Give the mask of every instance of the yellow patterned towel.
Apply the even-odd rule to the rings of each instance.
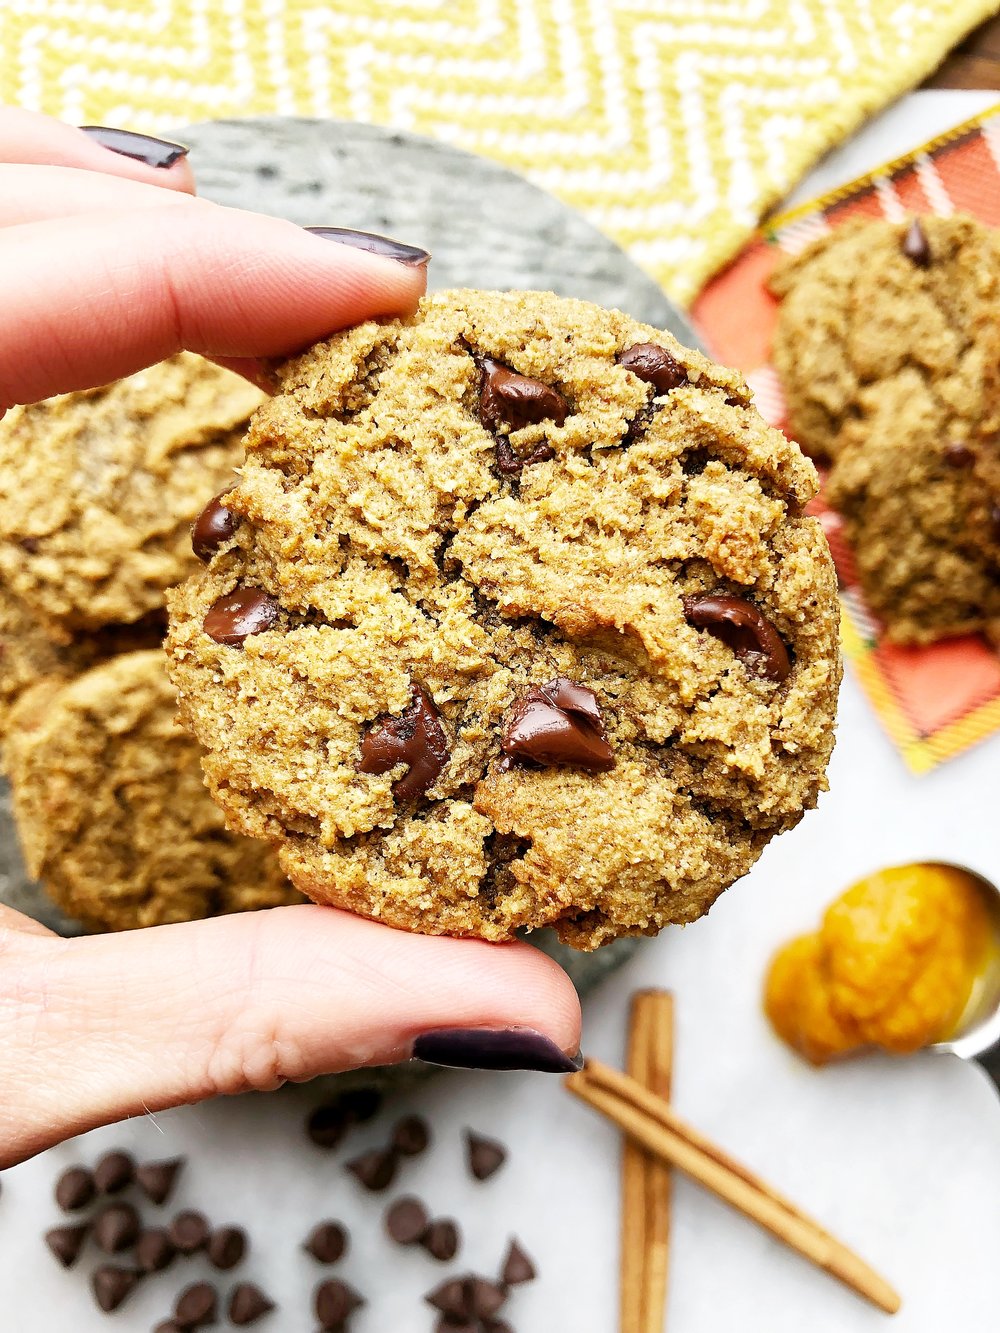
[[[194,120],[272,113],[347,118],[411,129],[498,158],[582,210],[660,280],[674,298],[687,303],[710,274],[735,253],[761,216],[823,152],[841,140],[870,114],[926,75],[967,31],[1000,7],[1000,0],[381,0],[19,0],[0,4],[1,99],[80,123],[100,123],[161,132]]]

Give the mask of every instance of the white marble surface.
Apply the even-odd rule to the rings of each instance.
[[[823,905],[852,878],[876,866],[924,857],[957,860],[1000,875],[996,804],[999,737],[919,780],[908,775],[851,678],[845,682],[830,792],[796,831],[777,840],[754,871],[701,924],[661,935],[587,1004],[585,1050],[618,1063],[628,994],[640,984],[670,986],[678,998],[676,1101],[682,1113],[800,1202],[899,1285],[905,1304],[892,1325],[902,1333],[981,1332],[997,1327],[994,1263],[1000,1248],[1000,1109],[995,1091],[978,1070],[946,1057],[861,1062],[812,1073],[770,1038],[757,1001],[763,967],[777,941],[814,923]],[[192,1161],[175,1202],[204,1209],[215,1222],[245,1221],[256,1246],[244,1269],[281,1301],[281,1311],[258,1328],[309,1332],[308,1291],[320,1272],[296,1247],[309,1226],[322,1216],[340,1216],[352,1227],[355,1248],[338,1270],[371,1298],[352,1326],[359,1333],[423,1333],[433,1322],[417,1298],[447,1272],[421,1254],[393,1250],[380,1235],[380,1209],[340,1168],[306,1142],[299,1124],[310,1094],[297,1090],[170,1113],[93,1134],[4,1173],[0,1212],[0,1329],[14,1333],[151,1329],[182,1282],[179,1268],[152,1281],[110,1321],[95,1310],[77,1273],[59,1270],[38,1239],[58,1219],[50,1185],[63,1166],[122,1142],[145,1158],[187,1153]],[[518,1333],[606,1333],[616,1320],[617,1143],[615,1134],[546,1076],[449,1076],[402,1100],[432,1114],[438,1146],[403,1170],[399,1184],[423,1195],[436,1213],[457,1215],[467,1236],[462,1263],[489,1270],[514,1230],[539,1262],[541,1280],[516,1294],[508,1310]],[[865,1333],[886,1319],[689,1184],[677,1182],[668,1327],[674,1333]],[[499,1136],[511,1144],[510,1164],[492,1182],[476,1185],[464,1176],[459,1135],[465,1124]],[[358,1150],[384,1134],[385,1118],[351,1140]],[[941,97],[940,126],[970,113]],[[871,129],[868,164],[892,153]],[[204,1273],[199,1261],[184,1268],[187,1281]]]

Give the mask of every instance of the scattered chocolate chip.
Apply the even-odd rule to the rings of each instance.
[[[349,1242],[348,1234],[342,1225],[333,1221],[325,1221],[317,1224],[304,1243],[303,1248],[319,1262],[325,1264],[332,1264],[340,1260],[346,1252]]]
[[[238,586],[229,593],[222,596],[215,601],[204,617],[203,628],[206,634],[216,642],[225,646],[241,647],[246,638],[266,631],[275,624],[279,613],[279,604],[271,595],[259,588]]]
[[[167,1268],[176,1256],[177,1248],[164,1228],[150,1228],[141,1232],[135,1246],[135,1259],[139,1268],[146,1273],[158,1272]]]
[[[52,1228],[45,1233],[44,1238],[46,1244],[53,1255],[64,1268],[71,1268],[78,1258],[89,1229],[87,1225],[77,1225]]]
[[[141,1230],[141,1221],[138,1213],[132,1205],[127,1203],[112,1203],[100,1210],[95,1219],[93,1229],[95,1243],[108,1254],[118,1254],[130,1248],[135,1242]]]
[[[228,1316],[231,1323],[239,1327],[253,1323],[276,1308],[274,1302],[258,1287],[254,1283],[245,1282],[235,1285],[230,1295],[228,1309]]]
[[[973,452],[963,441],[950,441],[945,444],[944,451],[944,461],[951,467],[957,470],[970,467],[975,462],[975,456]]]
[[[483,1319],[492,1317],[504,1304],[507,1294],[501,1286],[490,1280],[477,1275],[471,1275],[464,1280],[466,1307],[473,1317]]]
[[[503,1285],[508,1286],[518,1285],[535,1279],[537,1274],[534,1264],[515,1239],[512,1239],[500,1273],[500,1280]]]
[[[635,375],[641,380],[652,385],[658,395],[663,395],[688,382],[687,371],[668,350],[656,344],[644,343],[631,346],[617,355],[618,364]]]
[[[150,1201],[158,1205],[164,1203],[172,1192],[178,1175],[185,1163],[185,1158],[177,1158],[141,1164],[135,1169],[135,1179],[140,1188]]]
[[[435,1324],[434,1333],[479,1333],[483,1326],[481,1322],[471,1318],[462,1318],[456,1319],[442,1314]]]
[[[309,1116],[306,1123],[306,1131],[309,1138],[316,1146],[327,1149],[335,1148],[340,1143],[348,1129],[349,1121],[340,1103],[337,1102],[318,1106]]]
[[[564,677],[557,678],[533,689],[515,703],[509,716],[501,743],[505,754],[546,766],[572,765],[595,773],[611,769],[615,764],[614,754],[608,742],[596,697],[592,691]]]
[[[158,1323],[154,1328],[153,1333],[183,1333],[181,1327],[172,1318]]]
[[[314,1307],[316,1315],[324,1330],[339,1330],[340,1325],[344,1324],[355,1310],[365,1304],[364,1298],[348,1284],[339,1280],[331,1279],[318,1284],[314,1294]]]
[[[378,1192],[387,1189],[396,1175],[398,1157],[392,1149],[372,1149],[345,1163],[345,1166],[368,1191]]]
[[[918,267],[928,267],[932,257],[929,243],[924,230],[918,218],[914,218],[903,238],[901,246],[902,253]]]
[[[139,1279],[139,1274],[134,1270],[112,1265],[101,1265],[92,1273],[91,1284],[96,1303],[103,1312],[109,1313],[119,1308],[135,1288]]]
[[[213,1232],[208,1241],[206,1251],[209,1262],[217,1269],[227,1271],[238,1265],[245,1256],[247,1245],[247,1235],[243,1229],[235,1226],[220,1227]]]
[[[76,1211],[88,1205],[95,1198],[96,1188],[92,1173],[79,1165],[67,1169],[58,1178],[55,1189],[55,1198],[58,1205],[64,1212]]]
[[[207,1219],[199,1212],[192,1210],[186,1210],[177,1214],[170,1223],[168,1229],[169,1236],[179,1253],[187,1255],[192,1254],[203,1249],[207,1243],[211,1233]]]
[[[777,682],[784,681],[791,669],[788,651],[773,625],[755,605],[741,598],[721,595],[683,597],[684,614],[689,623],[696,628],[705,630],[726,644],[751,672]]]
[[[404,1196],[393,1203],[386,1212],[385,1219],[386,1230],[392,1240],[401,1245],[410,1245],[420,1241],[426,1231],[430,1220],[426,1209],[419,1199],[411,1196]]]
[[[415,1156],[425,1151],[430,1143],[430,1131],[427,1122],[419,1116],[413,1115],[401,1119],[394,1128],[392,1138],[392,1146],[404,1156]]]
[[[349,1123],[363,1123],[372,1119],[382,1107],[383,1095],[378,1089],[370,1086],[364,1086],[349,1089],[342,1093],[338,1099],[339,1104]]]
[[[184,1330],[195,1329],[213,1324],[217,1321],[218,1305],[218,1297],[215,1288],[208,1282],[197,1282],[183,1290],[176,1300],[173,1317],[176,1323]]]
[[[431,1257],[440,1262],[450,1262],[455,1256],[459,1248],[460,1238],[457,1224],[450,1218],[439,1218],[431,1221],[419,1240],[420,1245]]]
[[[520,456],[515,453],[508,439],[504,436],[499,436],[496,441],[495,452],[497,470],[504,476],[512,476],[519,475],[525,466],[529,466],[555,457],[555,450],[547,444],[538,444],[531,452],[524,456]]]
[[[376,721],[361,741],[359,769],[363,773],[382,774],[402,763],[409,765],[409,771],[392,785],[396,801],[404,802],[419,798],[431,787],[446,765],[449,753],[447,739],[440,721],[440,716],[430,696],[421,686],[414,684],[411,688],[411,704],[398,716],[387,716]]]
[[[483,1181],[489,1178],[506,1162],[507,1150],[500,1142],[467,1130],[465,1135],[467,1151],[467,1160],[469,1171],[476,1180]]]
[[[557,390],[537,379],[519,374],[495,360],[484,358],[482,364],[479,412],[482,423],[495,433],[505,427],[514,431],[549,418],[560,426],[564,423],[569,406],[566,400]]]
[[[424,1301],[442,1313],[446,1317],[457,1321],[467,1318],[469,1313],[464,1279],[452,1278],[446,1280],[424,1296]]]
[[[223,543],[232,537],[240,521],[238,516],[224,504],[224,498],[234,488],[230,486],[213,497],[204,508],[192,527],[192,549],[197,558],[207,563]]]
[[[96,1164],[93,1171],[94,1182],[98,1191],[104,1194],[115,1194],[126,1188],[133,1181],[135,1174],[135,1162],[130,1155],[122,1151],[112,1151],[101,1157]]]
[[[506,1320],[502,1319],[487,1318],[481,1321],[480,1326],[482,1333],[513,1333],[513,1328]]]

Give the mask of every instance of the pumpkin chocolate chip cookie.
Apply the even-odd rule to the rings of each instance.
[[[217,913],[273,906],[298,900],[268,847],[226,831],[222,815],[205,790],[198,747],[174,721],[175,701],[161,649],[125,654],[90,670],[73,681],[44,680],[27,691],[13,710],[5,752],[19,834],[27,865],[61,908],[93,929],[117,930],[200,918]]]
[[[696,918],[754,862],[772,835],[795,824],[825,783],[839,674],[835,580],[818,524],[801,511],[817,488],[814,468],[752,409],[743,379],[623,314],[545,293],[454,291],[426,297],[413,319],[362,323],[282,366],[279,393],[254,415],[240,484],[211,502],[197,529],[204,568],[170,596],[169,654],[182,717],[204,745],[207,780],[232,827],[275,843],[288,876],[309,895],[407,929],[506,939],[518,928],[553,925],[563,940],[582,948]]]
[[[0,422],[0,577],[34,616],[66,631],[92,630],[112,623],[131,623],[162,607],[164,590],[185,577],[194,563],[190,545],[190,526],[198,512],[206,488],[217,489],[229,482],[242,459],[241,436],[247,419],[264,395],[238,376],[196,356],[184,353],[103,388],[62,395],[33,405],[12,408]]]

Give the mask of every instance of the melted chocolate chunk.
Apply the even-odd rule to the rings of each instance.
[[[916,266],[925,268],[929,266],[932,256],[928,239],[918,218],[914,218],[903,238],[901,244],[902,253]]]
[[[951,467],[957,470],[968,468],[975,462],[975,454],[964,442],[952,440],[945,444],[944,451],[945,462]]]
[[[238,586],[229,593],[217,599],[204,617],[203,626],[205,633],[215,641],[226,646],[241,647],[247,637],[261,633],[271,628],[276,622],[280,608],[278,603],[270,594],[259,588]]]
[[[501,363],[485,357],[482,362],[479,413],[483,424],[494,433],[500,432],[505,425],[507,430],[517,430],[549,418],[562,426],[568,411],[568,402],[558,391],[539,380],[516,373]]]
[[[497,470],[504,476],[519,476],[525,466],[555,458],[555,450],[546,444],[537,445],[529,454],[522,458],[515,453],[507,437],[501,436],[497,438],[495,452]]]
[[[784,681],[791,669],[788,651],[773,625],[755,605],[741,598],[722,595],[688,596],[683,599],[684,614],[689,623],[696,628],[705,630],[726,644],[750,671],[777,682]]]
[[[614,754],[608,742],[596,697],[592,691],[564,677],[557,678],[533,689],[515,704],[508,720],[502,740],[504,754],[545,766],[577,766],[594,773],[610,770],[615,764]]]
[[[388,716],[375,722],[361,741],[359,770],[364,773],[383,774],[402,762],[409,766],[409,772],[393,784],[393,793],[397,801],[406,802],[420,798],[431,787],[445,767],[449,756],[449,748],[439,714],[430,695],[420,686],[413,684],[411,688],[411,704],[398,716]]]
[[[617,363],[643,381],[652,384],[657,394],[662,395],[688,382],[688,376],[685,369],[668,350],[656,344],[646,343],[633,345],[617,355]]]
[[[192,548],[196,557],[207,563],[223,543],[232,537],[240,521],[240,517],[224,505],[224,498],[234,488],[230,486],[213,497],[204,508],[192,527]]]

